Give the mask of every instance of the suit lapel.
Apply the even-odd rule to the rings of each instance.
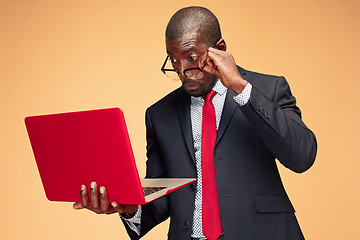
[[[177,111],[178,117],[181,127],[184,140],[192,158],[192,159],[195,164],[195,157],[193,141],[192,130],[191,126],[190,109],[190,95],[185,92],[183,88],[182,91],[179,92],[179,96],[176,107],[177,107]]]
[[[234,113],[237,106],[237,104],[234,100],[233,98],[235,95],[235,93],[229,89],[228,88],[227,92],[224,105],[218,130],[215,144],[215,148],[223,135]]]
[[[238,105],[233,98],[236,95],[232,90],[228,89],[225,101],[221,118],[219,127],[217,132],[217,136],[215,144],[215,148],[223,135],[227,127],[231,120],[236,108]],[[238,67],[238,69],[243,78],[246,80],[246,71],[240,67]]]

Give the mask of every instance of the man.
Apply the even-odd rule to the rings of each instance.
[[[81,198],[83,203],[74,203],[74,209],[87,208],[98,213],[120,213],[131,239],[138,239],[159,223],[171,217],[168,239],[225,239],[229,240],[246,239],[304,239],[294,213],[294,209],[283,187],[275,162],[275,157],[287,168],[300,173],[311,167],[315,159],[317,146],[315,136],[302,122],[300,111],[285,79],[281,77],[266,75],[248,71],[237,66],[231,54],[226,51],[226,42],[222,39],[218,19],[207,9],[200,7],[190,7],[179,10],[171,19],[166,30],[166,50],[173,69],[162,68],[164,73],[175,72],[182,82],[182,86],[166,96],[148,109],[146,113],[147,141],[147,178],[170,177],[197,177],[197,182],[174,192],[151,203],[143,206],[121,205],[108,202],[105,187],[97,188],[96,183],[92,183],[89,200],[86,193],[86,187],[82,186]]]

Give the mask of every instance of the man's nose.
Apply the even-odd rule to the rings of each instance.
[[[185,73],[184,72],[185,70],[189,68],[189,64],[187,64],[184,62],[180,62],[178,70],[178,74],[181,80],[182,79],[183,79],[187,77]]]

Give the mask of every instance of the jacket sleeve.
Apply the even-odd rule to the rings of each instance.
[[[296,105],[296,99],[291,93],[289,85],[284,77],[276,77],[273,86],[262,88],[253,85],[249,101],[245,105],[240,108],[248,120],[254,127],[258,135],[271,153],[286,167],[298,173],[304,172],[312,166],[314,162],[317,150],[317,145],[316,138],[312,131],[306,127],[301,118],[301,114],[300,110]]]

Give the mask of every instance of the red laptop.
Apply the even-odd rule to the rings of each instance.
[[[186,185],[197,179],[140,179],[137,169],[124,117],[123,112],[118,108],[104,109],[35,116],[25,117],[25,123],[42,182],[47,198],[52,201],[80,202],[80,186],[85,183],[89,188],[91,181],[96,181],[99,186],[106,186],[110,202],[115,201],[121,204],[145,204]]]

